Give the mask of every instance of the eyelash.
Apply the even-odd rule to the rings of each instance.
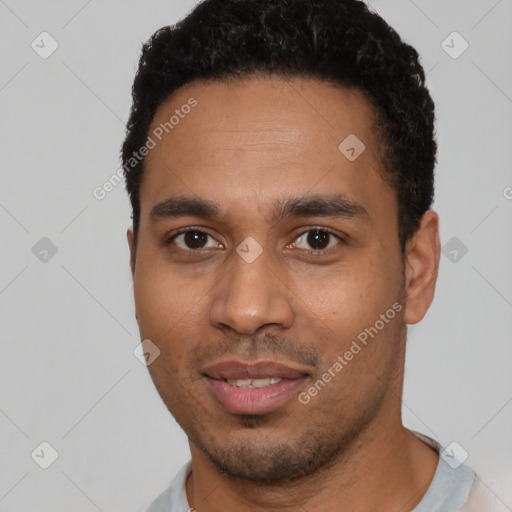
[[[327,233],[331,236],[335,237],[341,244],[346,243],[345,239],[328,228],[318,226],[314,226],[298,234],[295,238],[295,240],[299,239],[302,236],[313,231],[319,231]],[[175,233],[164,241],[166,246],[171,245],[175,238],[182,234],[185,234],[189,232],[199,232],[213,238],[213,236],[206,232],[202,228],[191,226],[193,227],[184,228]],[[336,246],[325,249],[314,249],[306,250],[309,254],[320,255],[330,253],[338,244]],[[181,250],[193,253],[200,253],[202,249],[185,249],[177,248]]]

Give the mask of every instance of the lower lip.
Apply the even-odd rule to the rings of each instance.
[[[231,385],[225,381],[211,378],[207,376],[206,378],[216,397],[227,411],[237,414],[263,414],[271,412],[282,405],[292,397],[303,384],[306,378],[292,379],[283,379],[279,383],[273,384],[260,388],[243,388]]]

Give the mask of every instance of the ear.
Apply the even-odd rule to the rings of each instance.
[[[127,231],[127,237],[130,253],[130,269],[131,267],[132,279],[134,276],[135,271],[136,253],[136,247],[135,238],[133,230],[133,228],[129,228]]]
[[[431,304],[433,299],[437,279],[440,254],[439,225],[439,219],[436,212],[429,210],[422,217],[418,229],[406,244],[405,267],[406,305],[404,319],[407,324],[415,324],[423,318]]]

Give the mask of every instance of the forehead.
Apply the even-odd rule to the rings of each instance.
[[[141,194],[141,217],[148,214],[151,206],[172,195],[197,195],[227,205],[247,206],[247,200],[257,197],[262,205],[268,199],[274,201],[280,192],[301,196],[310,191],[317,193],[339,192],[350,198],[371,202],[378,194],[377,189],[388,188],[381,177],[381,168],[374,132],[374,112],[363,93],[311,79],[284,79],[272,77],[260,77],[228,82],[194,82],[183,87],[162,104],[156,113],[148,134],[155,144],[146,158]],[[384,196],[392,192],[384,189]]]

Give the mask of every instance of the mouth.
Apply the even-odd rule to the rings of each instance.
[[[265,378],[247,379],[225,379],[226,382],[232,386],[248,389],[261,388],[276,384],[282,381],[282,378],[266,377]]]
[[[227,361],[209,367],[203,370],[203,374],[216,400],[226,411],[236,414],[266,414],[284,405],[290,398],[294,396],[303,385],[310,374],[307,370],[296,368],[272,361],[247,362],[233,361]]]

